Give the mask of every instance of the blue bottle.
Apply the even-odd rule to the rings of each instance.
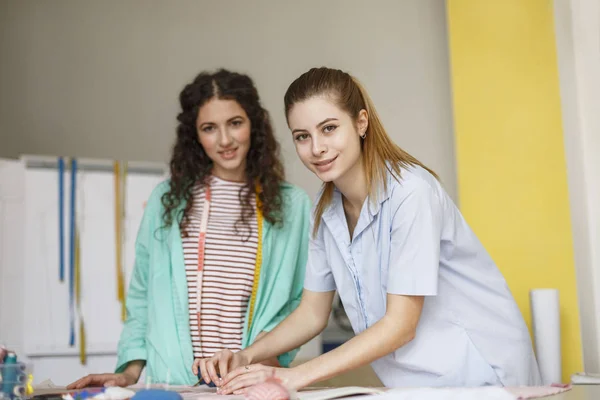
[[[8,352],[4,360],[2,367],[2,392],[5,398],[11,399],[14,397],[14,393],[13,393],[15,385],[18,381],[19,369],[17,363],[17,358],[16,353],[12,352]]]

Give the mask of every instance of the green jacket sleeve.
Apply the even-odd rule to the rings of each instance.
[[[269,323],[263,331],[271,331],[297,308],[301,300],[303,289],[305,270],[307,261],[311,203],[307,195],[302,191],[301,196],[297,196],[294,202],[287,207],[285,212],[294,217],[284,221],[289,225],[290,233],[297,241],[299,247],[294,274],[292,291],[287,306],[280,311]],[[278,356],[279,363],[284,367],[288,367],[297,355],[299,348]]]
[[[135,245],[135,263],[126,298],[126,320],[119,341],[117,353],[118,358],[116,372],[122,372],[130,361],[147,359],[146,336],[146,331],[148,319],[147,311],[148,307],[147,293],[149,272],[149,247],[153,227],[151,223],[155,213],[160,212],[156,202],[162,185],[158,186],[151,195],[146,207],[138,232]]]

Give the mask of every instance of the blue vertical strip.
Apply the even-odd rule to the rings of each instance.
[[[64,269],[65,265],[64,248],[64,184],[64,168],[65,166],[63,157],[58,157],[58,201],[59,213],[58,211],[59,219],[59,278],[60,282],[64,282]]]
[[[70,269],[69,296],[70,318],[70,338],[69,342],[70,346],[75,346],[75,316],[74,297],[75,275],[75,251],[76,229],[76,187],[77,165],[77,160],[73,158],[71,161],[71,193],[70,216]]]

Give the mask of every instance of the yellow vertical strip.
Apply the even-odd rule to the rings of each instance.
[[[562,126],[552,0],[511,0],[493,1],[471,0],[448,0],[447,5],[459,196],[462,212],[504,274],[526,320],[530,326],[529,289],[551,287],[560,290],[563,380],[568,382],[572,373],[582,370],[582,353],[568,197],[566,166]]]
[[[253,319],[258,288],[260,279],[260,275],[262,264],[263,228],[263,224],[264,218],[262,212],[262,208],[259,195],[260,189],[256,195],[256,211],[255,209],[257,220],[257,234],[258,240],[255,264],[254,279],[252,293],[249,301],[248,326],[248,333],[250,330]]]
[[[81,243],[79,230],[76,228],[75,245],[75,288],[76,306],[79,322],[79,351],[80,361],[82,365],[86,365],[87,361],[86,346],[86,334],[83,315],[81,307]]]
[[[120,162],[114,161],[115,213],[115,244],[116,266],[117,292],[117,298],[121,306],[121,318],[123,322],[126,320],[125,295],[124,296],[125,286],[123,272],[123,255],[122,257],[123,241],[122,235],[123,227],[123,214],[122,210],[123,204],[122,189],[122,172],[120,166]]]
[[[120,214],[120,233],[121,247],[120,256],[121,260],[120,267],[120,291],[119,295],[121,303],[121,316],[122,322],[126,322],[126,293],[125,270],[125,261],[126,259],[124,249],[126,218],[126,197],[128,162],[123,162],[122,167],[122,175],[120,178]]]

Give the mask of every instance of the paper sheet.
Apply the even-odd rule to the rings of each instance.
[[[500,387],[480,387],[476,388],[413,388],[393,389],[382,395],[377,396],[373,396],[373,400],[465,400],[519,400],[516,396],[508,391]]]
[[[297,400],[329,400],[342,398],[346,399],[349,396],[357,395],[380,394],[384,392],[379,389],[360,387],[342,387],[340,388],[318,389],[298,392],[292,394],[292,399]],[[183,400],[206,400],[215,399],[240,400],[244,399],[243,395],[237,396],[233,395],[223,396],[216,394],[216,388],[211,388],[204,386],[199,387],[179,386],[169,386],[167,389],[166,385],[150,385],[150,388],[159,389],[166,389],[178,392],[182,396]],[[128,387],[135,390],[146,389],[146,385],[140,384]]]
[[[47,389],[58,388],[65,389],[65,387],[60,387],[55,385],[50,379],[47,379],[43,381],[36,385],[34,385],[34,389]]]
[[[33,386],[34,392],[33,396],[40,395],[68,393],[69,391],[63,386],[58,386],[54,384],[51,380],[47,379],[38,384]]]
[[[302,391],[294,394],[294,400],[326,400],[342,398],[346,399],[351,398],[347,396],[362,395],[359,397],[364,397],[364,395],[378,395],[384,393],[384,390],[365,387],[341,387],[339,388],[335,388],[316,390]]]
[[[541,398],[558,394],[570,390],[571,386],[563,386],[514,387],[488,387],[466,388],[408,388],[392,389],[381,395],[359,397],[362,399],[385,400],[476,400],[484,399],[489,400],[525,400]]]

